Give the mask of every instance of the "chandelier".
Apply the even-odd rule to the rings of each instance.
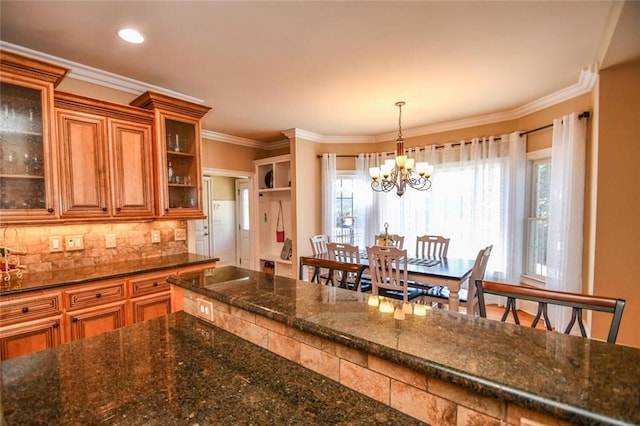
[[[415,158],[408,158],[404,151],[404,140],[402,136],[402,108],[405,104],[405,102],[400,101],[395,103],[399,110],[398,127],[399,125],[398,135],[396,142],[396,155],[395,159],[387,159],[384,164],[379,167],[370,167],[369,172],[372,179],[371,186],[374,191],[379,192],[388,192],[395,188],[398,196],[404,195],[407,186],[420,191],[428,190],[431,186],[430,178],[434,167],[426,162],[415,162]]]

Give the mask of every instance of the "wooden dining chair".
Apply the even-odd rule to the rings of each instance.
[[[516,300],[525,300],[537,303],[537,313],[530,326],[535,328],[542,317],[547,330],[552,331],[551,323],[548,314],[548,305],[556,305],[572,308],[572,316],[563,333],[568,335],[577,323],[582,337],[588,337],[583,322],[583,309],[604,312],[612,314],[610,327],[607,339],[607,343],[615,343],[617,336],[625,303],[624,299],[611,298],[542,289],[534,287],[489,281],[479,279],[475,281],[477,289],[479,312],[481,317],[487,318],[485,299],[486,294],[502,296],[507,298],[507,303],[501,321],[505,322],[511,312],[516,324],[520,324],[516,307]]]
[[[327,245],[330,241],[329,235],[315,235],[309,238],[313,254],[316,255],[327,253],[329,253]],[[314,267],[312,273],[310,281],[313,282],[322,283],[323,280],[326,285],[330,277],[328,269]]]
[[[461,288],[459,292],[459,305],[466,307],[466,311],[468,315],[479,315],[479,305],[475,283],[478,280],[484,279],[487,265],[493,246],[489,245],[478,252],[473,268],[468,281],[464,285],[468,288]],[[450,293],[449,288],[445,286],[435,285],[425,290],[424,299],[426,303],[438,303],[438,306],[441,307],[448,303]]]
[[[350,263],[360,265],[360,251],[358,246],[342,243],[329,242],[327,245],[328,252],[332,258],[339,262],[346,263]],[[345,271],[339,271],[335,270],[330,272],[330,281],[333,285],[342,283],[346,283],[347,288],[349,288],[358,291],[362,290],[359,284],[359,278],[356,273]],[[347,274],[346,278],[343,274]]]
[[[404,243],[405,237],[397,234],[389,234],[389,236],[393,239],[395,247],[401,250],[404,249]]]
[[[450,239],[442,236],[428,235],[417,236],[416,243],[416,247],[415,252],[417,257],[447,257],[447,255]]]
[[[414,300],[422,296],[422,290],[410,287],[407,278],[407,251],[393,247],[373,246],[367,248],[367,253],[369,264],[369,271],[371,278],[372,290],[372,294],[398,299],[407,302]]]

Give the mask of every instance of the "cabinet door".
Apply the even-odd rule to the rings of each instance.
[[[59,162],[61,181],[61,193],[62,217],[108,217],[110,209],[109,192],[109,178],[106,151],[107,132],[106,118],[72,111],[57,110]]]
[[[131,300],[131,308],[133,323],[135,323],[147,320],[166,315],[171,313],[171,292],[165,292]]]
[[[114,210],[113,214],[118,217],[154,217],[153,190],[153,172],[151,136],[151,126],[127,122],[119,120],[109,120],[110,132],[112,175],[112,186]]]
[[[126,318],[125,301],[120,303],[103,306],[98,306],[93,308],[77,311],[67,312],[70,333],[69,337],[70,341],[78,340],[93,336],[125,326]]]
[[[57,346],[62,342],[61,324],[61,317],[57,316],[0,328],[0,360],[5,360],[38,351]]]
[[[0,89],[0,223],[56,219],[55,202],[55,187],[50,136],[50,113],[52,109],[51,86],[26,78],[12,77],[3,74]]]
[[[161,170],[160,192],[162,201],[160,214],[165,217],[186,218],[204,218],[201,207],[201,188],[200,139],[199,135],[200,129],[199,121],[165,114],[161,114],[162,120],[162,130],[159,143],[162,153],[159,163]]]

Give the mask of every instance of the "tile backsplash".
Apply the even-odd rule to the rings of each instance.
[[[38,272],[101,264],[120,261],[187,253],[187,240],[175,239],[175,230],[178,229],[178,236],[186,233],[186,221],[164,221],[98,224],[75,224],[69,225],[0,227],[0,246],[5,246],[15,250],[26,251],[27,254],[20,256],[20,264],[26,266],[28,272]],[[65,236],[82,236],[84,249],[70,251],[65,243]],[[62,251],[50,252],[50,237],[60,237]],[[160,234],[160,242],[152,242],[152,231]],[[115,235],[115,247],[108,248],[107,239],[112,244]]]

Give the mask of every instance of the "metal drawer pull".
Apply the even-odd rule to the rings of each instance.
[[[25,314],[29,312],[29,308],[27,307],[23,307],[21,311]]]
[[[97,298],[101,298],[102,294],[101,296],[101,293],[97,293],[95,297]]]

